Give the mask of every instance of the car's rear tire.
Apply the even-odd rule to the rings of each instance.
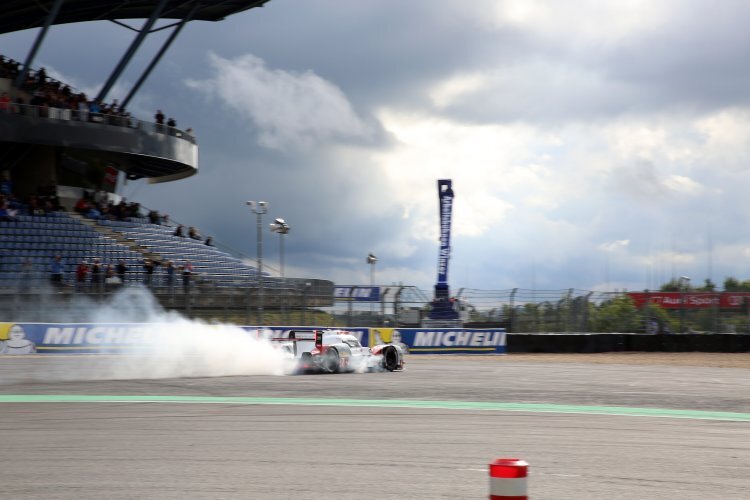
[[[396,348],[392,346],[389,346],[384,348],[382,355],[383,363],[383,368],[389,371],[393,371],[397,369],[399,364],[399,357]]]
[[[325,357],[325,368],[327,372],[332,373],[337,373],[340,368],[340,357],[338,352],[335,348],[331,348],[326,352]]]

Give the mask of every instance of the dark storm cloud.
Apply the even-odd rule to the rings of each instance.
[[[201,170],[194,178],[160,185],[128,184],[123,194],[159,210],[248,255],[255,256],[255,218],[243,203],[252,199],[271,203],[263,228],[269,266],[277,259],[278,240],[266,227],[275,216],[290,222],[287,265],[303,276],[330,277],[341,282],[368,281],[364,256],[371,251],[379,255],[378,275],[384,282],[407,281],[429,289],[435,278],[437,205],[433,189],[438,174],[456,178],[457,208],[472,206],[474,216],[490,220],[483,231],[467,232],[465,219],[454,229],[453,286],[492,289],[535,286],[550,288],[603,285],[605,262],[611,284],[641,289],[648,259],[660,252],[685,254],[660,257],[662,269],[702,260],[707,226],[712,222],[714,242],[727,244],[728,263],[742,260],[743,231],[750,208],[746,193],[750,131],[747,104],[749,32],[744,25],[750,6],[742,2],[562,2],[413,0],[275,0],[217,23],[190,23],[130,105],[135,115],[149,121],[157,108],[198,133]],[[80,86],[94,89],[103,82],[135,34],[107,23],[54,27],[35,64],[54,68]],[[122,98],[165,36],[165,31],[151,38],[110,97]],[[23,59],[35,32],[4,35],[2,52]],[[732,275],[731,263],[720,271]]]

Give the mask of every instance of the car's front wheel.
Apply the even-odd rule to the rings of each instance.
[[[382,358],[383,368],[389,371],[393,371],[398,369],[399,363],[399,357],[396,348],[392,346],[387,346],[383,351]]]

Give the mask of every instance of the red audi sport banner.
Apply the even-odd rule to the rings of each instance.
[[[717,306],[723,309],[730,308],[740,308],[748,301],[750,301],[750,292],[639,292],[633,292],[628,294],[632,299],[637,307],[641,307],[648,303],[656,304],[666,309],[697,308],[707,308]]]

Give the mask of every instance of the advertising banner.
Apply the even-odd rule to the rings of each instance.
[[[214,331],[222,327],[218,325],[182,324],[102,324],[80,323],[59,324],[53,323],[0,323],[0,354],[16,355],[35,354],[108,354],[147,353],[157,344],[163,347],[170,342],[178,342],[185,329],[190,327],[192,335],[186,338],[196,339],[195,334],[208,337]],[[264,327],[244,326],[240,328],[249,334],[267,338],[274,337],[287,337],[290,330],[326,329],[322,327]],[[352,328],[347,330],[364,345],[369,345],[368,328]]]
[[[341,301],[374,302],[380,301],[380,288],[376,286],[334,286],[334,300]]]
[[[80,323],[59,324],[53,323],[0,323],[0,354],[8,355],[45,354],[105,354],[146,353],[156,346],[175,345],[168,342],[180,342],[180,334],[186,339],[196,339],[195,335],[210,337],[212,332],[221,329],[222,325],[160,324],[102,324]],[[385,343],[399,344],[406,352],[417,354],[504,354],[506,347],[506,333],[504,329],[439,329],[345,328],[346,331],[357,337],[361,344],[367,346]],[[290,330],[324,330],[328,328],[304,326],[296,327],[262,327],[244,326],[240,328],[249,334],[267,338],[287,338]],[[185,335],[186,328],[192,328],[191,335]]]
[[[420,329],[370,328],[370,346],[385,343],[397,343],[409,353],[418,354],[504,354],[506,347],[506,329]]]
[[[722,309],[726,309],[739,308],[750,301],[750,292],[718,292],[714,293],[708,292],[633,292],[628,294],[634,302],[637,307],[641,307],[648,303],[656,304],[666,309],[689,309],[708,308],[716,306]]]
[[[452,180],[438,180],[439,195],[440,237],[440,246],[438,264],[438,276],[437,280],[438,284],[447,284],[448,280],[448,267],[451,249],[450,244],[452,217],[452,211],[454,194],[452,188]]]
[[[146,346],[156,338],[150,331],[152,325],[138,324],[65,324],[43,323],[0,323],[0,354],[66,353],[118,353]]]

